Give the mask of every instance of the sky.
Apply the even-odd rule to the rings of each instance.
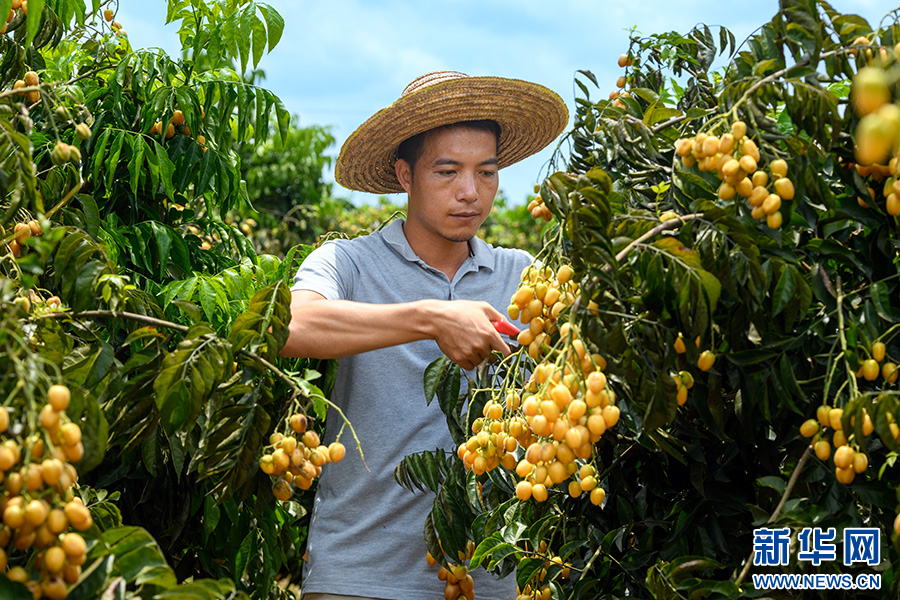
[[[408,83],[420,75],[436,70],[456,70],[472,75],[488,75],[529,80],[544,85],[560,95],[574,115],[576,71],[589,69],[610,92],[622,71],[615,62],[626,49],[632,27],[643,35],[672,31],[687,32],[697,23],[726,26],[741,42],[777,11],[777,1],[635,0],[620,2],[589,0],[447,0],[442,2],[407,0],[271,0],[267,2],[285,19],[285,32],[279,44],[259,62],[267,77],[262,84],[278,95],[290,112],[299,116],[301,125],[329,125],[337,143],[328,153],[336,157],[342,142],[369,116],[394,102]],[[121,0],[116,19],[122,23],[134,48],[161,47],[173,56],[179,49],[176,24],[165,25],[166,2],[159,0]],[[553,146],[500,172],[500,186],[512,203],[522,203],[545,174]],[[897,8],[897,0],[831,0],[831,5],[840,12],[855,12],[875,26],[886,13]],[[348,191],[335,183],[334,194],[361,203],[377,201],[377,196]],[[333,181],[333,169],[325,173],[326,180]],[[394,202],[405,203],[403,196],[393,196]]]

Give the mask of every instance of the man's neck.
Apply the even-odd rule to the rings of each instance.
[[[452,281],[456,273],[471,253],[468,241],[451,241],[436,235],[428,235],[406,221],[403,226],[403,232],[410,246],[417,256],[430,266],[442,272]]]

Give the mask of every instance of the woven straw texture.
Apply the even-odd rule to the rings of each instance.
[[[335,166],[335,180],[347,189],[381,194],[403,192],[394,170],[397,148],[402,141],[416,134],[441,126],[469,120],[493,119],[501,128],[497,157],[500,169],[513,164],[543,149],[563,131],[568,121],[568,111],[562,99],[546,87],[522,80],[494,77],[470,77],[459,72],[445,71],[424,75],[411,83],[396,102],[375,114],[358,128],[345,142]]]

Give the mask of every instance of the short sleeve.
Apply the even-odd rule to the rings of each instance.
[[[346,251],[341,246],[339,241],[329,241],[310,253],[302,263],[295,276],[291,290],[295,291],[304,290],[315,292],[330,300],[351,298],[353,280],[357,272],[357,268]]]

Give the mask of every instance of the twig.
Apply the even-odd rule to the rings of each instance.
[[[783,493],[779,503],[765,524],[774,523],[780,515],[781,511],[789,498],[802,470],[810,456],[814,446],[810,443],[806,448],[803,454],[799,460]],[[747,560],[739,576],[735,581],[735,585],[739,587],[748,573],[753,561],[753,553]]]
[[[636,246],[666,230],[676,228],[689,221],[703,216],[703,213],[694,213],[686,215],[680,216],[660,224],[630,243],[621,251],[615,256],[616,262],[621,262]]]

